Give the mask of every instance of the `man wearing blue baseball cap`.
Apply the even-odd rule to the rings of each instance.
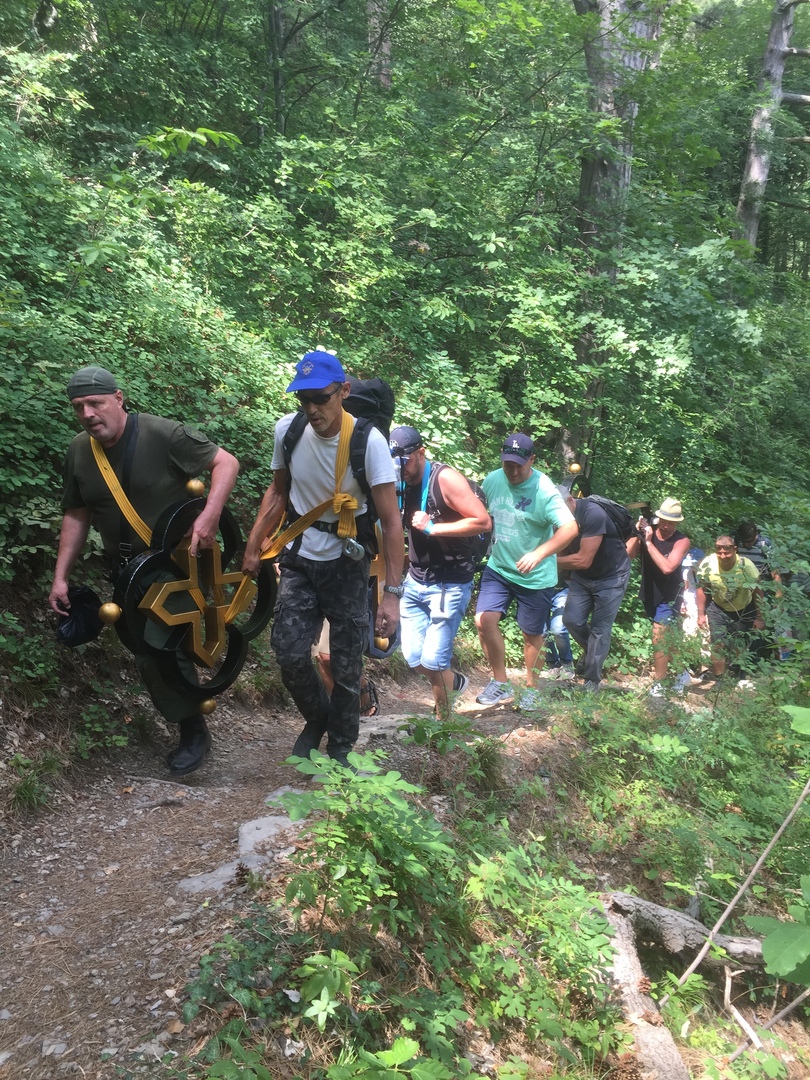
[[[342,365],[334,353],[318,350],[308,352],[296,366],[296,376],[286,390],[296,395],[300,412],[283,416],[276,425],[272,464],[273,482],[266,492],[246,546],[243,570],[255,576],[263,553],[280,550],[281,579],[271,638],[285,684],[306,722],[294,746],[293,755],[307,758],[327,734],[327,754],[344,766],[358,736],[363,653],[368,639],[368,575],[374,537],[372,505],[382,527],[387,583],[374,630],[382,637],[391,637],[398,625],[404,554],[403,536],[396,495],[394,467],[385,438],[374,425],[356,420],[342,406],[351,389]],[[334,686],[328,695],[312,663],[311,650],[325,618],[330,624],[329,649]],[[286,529],[267,551],[267,539],[285,521]]]

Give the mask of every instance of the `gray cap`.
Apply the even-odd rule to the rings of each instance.
[[[115,379],[111,372],[99,366],[88,366],[77,371],[70,379],[67,385],[67,395],[72,400],[79,397],[109,395],[116,393],[119,388]]]

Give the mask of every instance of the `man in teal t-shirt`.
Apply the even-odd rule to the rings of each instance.
[[[517,623],[523,634],[526,671],[526,691],[518,702],[522,708],[536,707],[539,701],[536,689],[537,673],[542,668],[544,640],[557,579],[555,553],[567,547],[577,534],[576,522],[554,484],[546,475],[533,468],[535,458],[533,440],[523,433],[514,433],[505,439],[501,454],[502,468],[490,473],[482,484],[494,526],[494,543],[488,564],[482,575],[476,610],[476,624],[482,649],[492,669],[493,677],[476,701],[483,705],[507,704],[514,699],[514,691],[506,676],[504,639],[499,625],[515,599],[517,603]]]

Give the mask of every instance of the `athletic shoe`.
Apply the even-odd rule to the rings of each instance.
[[[573,666],[564,665],[556,669],[556,673],[555,678],[559,681],[566,681],[574,678],[575,675]]]
[[[466,690],[469,684],[469,678],[461,672],[453,671],[453,692],[460,695]]]
[[[686,687],[692,684],[693,680],[691,674],[687,671],[685,671],[673,681],[673,688],[677,694],[682,695],[684,692]]]
[[[500,704],[510,704],[514,699],[514,690],[509,682],[502,683],[496,680],[492,679],[481,693],[476,698],[477,703],[486,706],[492,706]]]
[[[556,679],[560,676],[558,674],[561,670],[561,666],[556,666],[552,667],[545,667],[538,673],[540,678],[547,679]]]
[[[518,703],[518,708],[523,711],[531,711],[539,709],[542,705],[541,697],[537,690],[533,688],[526,688],[523,692]]]
[[[660,682],[656,682],[651,687],[648,693],[649,697],[659,699],[666,697],[664,688]]]
[[[600,688],[600,683],[595,681],[589,680],[584,683],[583,688],[586,692],[593,693],[598,693]]]

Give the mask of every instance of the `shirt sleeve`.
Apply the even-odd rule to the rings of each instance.
[[[176,424],[171,432],[169,443],[169,456],[180,472],[193,477],[209,468],[219,449],[218,445],[214,443],[206,436],[190,426],[183,424]]]
[[[381,432],[376,428],[372,428],[369,434],[365,457],[366,471],[366,476],[370,487],[386,483],[395,483],[396,475],[393,459],[387,442]]]
[[[581,539],[597,536],[605,536],[608,532],[608,523],[606,513],[597,506],[582,501],[583,512],[582,517],[579,521],[581,528]]]
[[[67,452],[63,466],[63,488],[61,500],[61,510],[66,510],[82,508],[86,505],[81,493],[77,479],[75,464],[75,447],[72,443]]]
[[[557,488],[546,474],[540,474],[538,482],[538,490],[544,501],[544,511],[546,519],[556,528],[574,520],[574,516]]]

